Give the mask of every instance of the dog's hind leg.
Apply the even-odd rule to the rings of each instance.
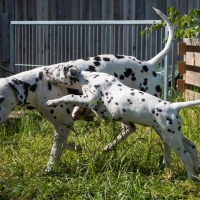
[[[188,139],[185,137],[183,137],[183,144],[186,149],[190,154],[194,163],[194,169],[195,173],[200,173],[200,165],[199,161],[198,154],[196,147],[196,145]]]
[[[111,150],[119,143],[125,139],[132,133],[136,130],[136,128],[134,124],[132,123],[126,122],[128,123],[124,122],[121,122],[121,125],[123,130],[121,134],[117,136],[117,138],[113,141],[107,145],[103,148],[103,152],[104,150],[105,152]]]
[[[188,178],[191,179],[193,178],[193,170],[192,161],[191,163],[192,158],[190,154],[186,149],[183,144],[182,139],[183,139],[183,135],[182,135],[181,131],[179,131],[169,134],[170,133],[164,130],[160,130],[160,133],[164,141],[170,148],[172,148],[179,157],[183,163],[186,169]],[[158,128],[161,129],[161,127]]]
[[[194,163],[194,167],[195,173],[200,173],[200,164],[198,156],[198,151],[197,153],[196,145],[185,137],[183,137],[182,141],[184,146],[187,151],[191,156]],[[169,166],[171,161],[171,149],[166,143],[165,141],[164,143],[164,156],[163,163],[164,167],[165,165]],[[160,136],[162,140],[162,138],[161,135],[157,132]]]
[[[165,166],[169,166],[171,161],[171,149],[168,145],[163,139],[160,133],[159,134],[159,130],[158,132],[154,127],[154,129],[156,132],[160,137],[164,144],[164,154],[162,163],[160,167],[163,168]]]

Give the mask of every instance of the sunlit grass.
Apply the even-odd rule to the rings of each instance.
[[[137,126],[137,131],[124,141],[117,146],[114,150],[107,153],[102,152],[103,147],[115,138],[116,134],[120,132],[120,124],[115,122],[102,120],[95,118],[93,122],[80,121],[75,123],[70,135],[69,140],[82,145],[82,153],[67,151],[64,152],[60,162],[53,173],[45,175],[44,170],[49,158],[53,137],[54,130],[52,125],[34,112],[25,112],[22,118],[18,119],[14,119],[1,125],[0,132],[0,199],[105,199],[190,199],[200,199],[200,182],[187,180],[186,172],[182,163],[173,152],[171,166],[161,171],[159,165],[163,152],[163,145],[160,139],[154,131],[147,127]],[[181,115],[184,121],[183,131],[185,136],[195,142],[200,152],[200,107],[181,110]]]

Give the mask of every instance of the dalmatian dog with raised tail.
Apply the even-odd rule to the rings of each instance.
[[[64,79],[67,73],[69,68],[73,67],[80,72],[81,71],[91,71],[102,72],[110,74],[114,76],[127,86],[135,88],[153,95],[158,97],[162,97],[162,90],[163,84],[159,76],[156,72],[157,65],[160,63],[167,54],[169,52],[173,37],[173,32],[172,25],[164,14],[158,10],[154,8],[157,14],[164,20],[167,25],[169,31],[169,35],[168,40],[164,49],[154,57],[150,60],[146,61],[142,61],[136,58],[131,56],[119,55],[100,55],[95,57],[91,57],[86,59],[79,59],[74,61],[70,61],[66,63],[60,63],[59,65],[52,67],[50,66],[45,68],[47,76],[52,74],[55,78],[54,84],[60,87],[64,86],[58,82],[60,79]],[[126,137],[134,131],[135,127],[133,123],[126,123],[122,123],[123,132],[118,136],[116,140],[105,147],[104,150],[107,151],[113,148],[116,144],[120,142],[123,137]],[[65,83],[65,87],[73,89],[77,89],[76,94],[81,92],[81,87],[78,81],[72,77]],[[170,149],[166,143],[164,143],[165,153],[163,163],[166,164],[170,164]],[[80,118],[82,109],[76,106],[72,114],[74,119]],[[55,81],[57,77],[58,81]]]
[[[134,123],[155,128],[154,129],[161,137],[166,144],[173,149],[183,162],[189,179],[193,177],[193,166],[191,160],[192,159],[194,163],[194,170],[199,173],[199,161],[196,148],[194,144],[183,136],[181,129],[183,122],[178,112],[183,108],[200,104],[200,100],[188,102],[174,103],[170,103],[147,93],[126,86],[113,76],[106,74],[107,73],[89,72],[83,71],[78,73],[73,69],[70,76],[77,80],[81,86],[83,95],[69,95],[56,99],[47,101],[47,106],[57,106],[63,104],[73,104],[90,108],[97,115],[105,119],[110,118],[113,120],[118,120],[125,123]],[[49,76],[48,81],[54,81],[54,76]],[[61,83],[65,83],[66,79],[62,79]]]
[[[47,73],[59,78],[65,77],[66,68],[73,66],[79,71],[85,70],[86,71],[95,71],[107,73],[113,75],[126,85],[132,87],[133,87],[159,97],[162,95],[162,82],[159,76],[156,72],[156,68],[157,66],[169,52],[173,36],[173,31],[172,26],[165,15],[155,8],[156,13],[166,22],[169,32],[168,40],[164,49],[149,61],[142,61],[132,56],[118,55],[101,55],[85,59],[81,59],[38,68],[24,72],[5,78],[0,78],[0,123],[3,123],[7,118],[13,109],[17,107],[21,108],[34,109],[42,115],[42,116],[53,124],[56,130],[49,161],[47,165],[46,171],[50,171],[55,162],[58,162],[63,151],[65,149],[79,148],[79,146],[72,144],[67,144],[66,141],[70,131],[70,128],[73,124],[72,112],[74,107],[71,104],[67,105],[62,105],[55,108],[47,107],[45,103],[49,99],[55,99],[69,94],[73,94],[78,92],[82,92],[80,84],[73,78],[66,82],[64,86],[59,86],[59,84],[47,82],[45,77]],[[132,123],[127,124],[123,123],[124,131],[125,135],[133,131],[134,127]],[[166,163],[169,163],[170,153],[170,149],[166,144],[165,153]],[[111,146],[113,145],[108,145],[108,150]]]

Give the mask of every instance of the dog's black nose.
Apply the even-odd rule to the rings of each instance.
[[[71,68],[70,73],[72,76],[76,76],[77,74],[77,70],[73,69],[72,70]]]

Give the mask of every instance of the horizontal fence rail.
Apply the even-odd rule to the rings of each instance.
[[[143,60],[149,60],[163,49],[165,45],[163,41],[167,36],[167,30],[165,27],[158,30],[154,30],[150,36],[147,32],[142,38],[140,34],[145,28],[151,26],[153,22],[152,20],[137,20],[133,21],[127,20],[122,21],[11,21],[10,28],[10,46],[11,66],[10,71],[17,73],[35,68],[36,67],[58,63],[81,58],[85,58],[101,54],[118,54],[134,56]],[[163,71],[165,68],[165,95],[165,100],[167,95],[168,75],[168,65],[173,65],[172,54],[164,59],[162,63],[161,62],[157,71]],[[153,21],[159,23],[161,20]]]

